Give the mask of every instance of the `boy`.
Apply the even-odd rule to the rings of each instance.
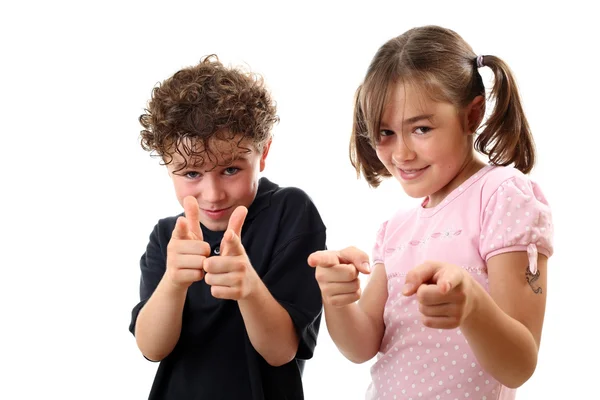
[[[314,204],[304,192],[295,188],[282,188],[259,175],[264,169],[271,142],[271,128],[277,120],[275,107],[261,79],[236,69],[224,67],[215,56],[209,56],[193,67],[183,69],[154,89],[146,113],[140,116],[142,147],[159,155],[167,168],[184,213],[158,221],[141,262],[140,303],[134,307],[130,328],[142,353],[147,359],[160,362],[149,399],[303,399],[301,376],[305,360],[312,357],[320,323],[322,303],[314,272],[307,264],[308,254],[325,248],[325,227]]]

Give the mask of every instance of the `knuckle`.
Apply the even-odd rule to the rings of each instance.
[[[428,317],[422,317],[422,321],[423,325],[429,328],[434,328],[435,326],[433,319]]]
[[[321,267],[317,267],[316,271],[315,272],[315,278],[316,278],[318,282],[323,282],[323,283],[327,281],[327,272],[325,268]]]

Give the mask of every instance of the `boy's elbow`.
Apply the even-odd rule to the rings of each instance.
[[[152,362],[159,362],[166,358],[168,354],[155,353],[151,352],[146,352],[141,349],[140,350],[144,358]]]
[[[273,367],[279,367],[284,365],[290,362],[295,359],[296,353],[297,352],[295,352],[291,353],[274,355],[266,357],[263,357],[268,364]]]
[[[138,348],[144,357],[145,358],[150,361],[155,362],[160,362],[170,354],[170,350],[169,352],[159,351],[148,349],[146,349],[138,340],[137,344]]]

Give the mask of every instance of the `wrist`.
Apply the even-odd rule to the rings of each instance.
[[[185,296],[190,285],[178,283],[173,281],[166,273],[163,278],[159,284],[159,288],[167,295],[175,297]]]
[[[260,279],[250,264],[249,266],[250,272],[249,270],[248,288],[246,294],[239,301],[254,302],[259,302],[264,296],[265,291],[268,291],[261,279]]]
[[[480,285],[469,277],[467,285],[468,286],[467,291],[465,316],[461,325],[467,324],[467,325],[471,324],[475,319],[476,321],[483,300],[483,296],[487,295],[487,294]]]

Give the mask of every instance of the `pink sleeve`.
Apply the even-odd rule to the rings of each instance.
[[[384,250],[385,252],[384,243],[385,233],[387,225],[387,221],[380,226],[376,236],[376,241],[372,251],[372,265],[380,263],[384,263]]]
[[[529,266],[532,273],[537,272],[537,260],[538,252],[550,257],[553,252],[553,230],[551,210],[542,192],[536,184],[524,176],[517,176],[503,182],[493,194],[483,212],[482,218],[480,242],[480,254],[485,261],[495,255],[507,252],[522,251],[527,251],[529,258]]]

